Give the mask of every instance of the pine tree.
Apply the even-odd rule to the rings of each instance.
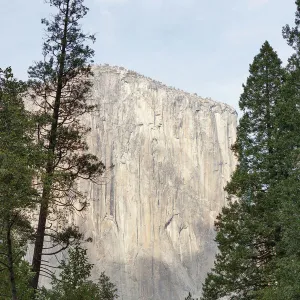
[[[266,300],[277,299],[300,299],[300,250],[300,198],[299,194],[300,188],[300,171],[299,167],[300,147],[300,137],[299,133],[300,125],[300,91],[299,87],[300,77],[300,34],[299,30],[300,22],[300,1],[296,0],[296,4],[295,27],[291,28],[288,24],[283,29],[283,36],[294,50],[294,54],[290,58],[286,69],[287,75],[285,83],[282,90],[282,100],[280,103],[280,114],[277,120],[278,126],[278,131],[277,138],[280,148],[278,152],[283,153],[280,165],[283,174],[285,174],[285,178],[274,188],[273,197],[278,199],[280,205],[277,212],[280,223],[282,235],[281,239],[277,246],[276,251],[277,255],[273,267],[276,285],[268,286],[260,292],[259,297]]]
[[[54,300],[58,299],[63,300],[80,300],[84,299],[103,300],[113,300],[118,298],[116,287],[104,273],[101,273],[98,284],[93,282],[89,279],[93,265],[88,262],[87,253],[86,249],[81,248],[78,244],[74,247],[69,249],[69,256],[68,260],[63,260],[60,266],[61,272],[59,278],[55,276],[52,277],[52,288],[49,290],[43,289],[40,294],[39,300]]]
[[[43,61],[38,62],[29,69],[31,99],[34,103],[34,109],[38,108],[36,112],[38,142],[47,152],[41,186],[41,202],[35,240],[32,267],[34,274],[31,285],[36,290],[38,286],[40,272],[48,272],[41,265],[42,255],[51,255],[67,248],[72,242],[81,238],[77,228],[71,225],[66,227],[66,215],[68,211],[77,210],[83,210],[87,205],[87,200],[84,196],[76,187],[77,179],[95,180],[104,170],[104,166],[94,155],[87,153],[88,149],[85,138],[90,129],[80,123],[80,118],[85,114],[94,110],[95,106],[90,103],[91,79],[92,74],[90,65],[94,52],[88,45],[88,42],[95,42],[95,36],[83,33],[79,22],[88,13],[88,8],[83,5],[83,0],[47,0],[47,2],[57,10],[57,14],[50,20],[43,19],[42,23],[46,26],[46,35],[43,47]],[[53,244],[52,253],[45,253],[45,237],[49,237]],[[56,221],[46,224],[50,217]]]
[[[104,272],[102,272],[99,278],[98,283],[98,296],[99,300],[113,300],[119,298],[115,284],[113,284],[108,276],[106,276]]]
[[[23,104],[22,97],[26,89],[26,85],[22,82],[16,80],[13,76],[11,68],[0,70],[0,272],[1,276],[0,283],[0,293],[1,297],[10,293],[10,298],[15,299],[22,294],[24,300],[25,298],[24,293],[27,288],[28,277],[26,280],[26,263],[22,259],[25,253],[27,242],[32,236],[32,227],[30,223],[29,210],[35,209],[37,201],[37,192],[32,186],[32,182],[35,176],[39,163],[39,152],[37,147],[34,143],[33,132],[33,123],[28,112],[26,112]]]
[[[266,41],[250,66],[250,73],[239,103],[244,114],[238,127],[236,143],[232,147],[238,158],[238,166],[226,188],[229,195],[229,206],[223,209],[216,222],[217,235],[216,240],[220,252],[217,256],[213,270],[208,276],[203,287],[203,299],[218,299],[227,295],[232,299],[257,299],[257,292],[268,286],[276,284],[272,268],[272,262],[276,254],[276,248],[281,236],[281,229],[276,211],[279,205],[278,198],[272,196],[271,191],[285,175],[280,166],[281,154],[277,139],[277,120],[281,98],[281,91],[285,75],[279,58],[267,41]]]

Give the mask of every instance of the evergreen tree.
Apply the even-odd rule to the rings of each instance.
[[[107,276],[106,276],[104,272],[102,272],[98,280],[98,299],[101,300],[113,300],[119,298],[119,297],[117,293],[117,289],[115,285],[111,281],[110,283],[110,278]]]
[[[58,299],[63,300],[80,300],[84,299],[103,300],[113,300],[118,298],[117,291],[115,286],[104,273],[101,273],[98,285],[89,279],[93,265],[88,262],[86,250],[78,246],[69,249],[69,260],[63,260],[60,266],[61,271],[59,279],[53,275],[51,290],[42,289],[40,296],[40,300],[54,300]]]
[[[272,263],[276,254],[275,247],[281,239],[281,227],[278,221],[277,210],[279,206],[278,197],[272,197],[271,191],[285,175],[280,166],[280,161],[282,154],[279,149],[277,138],[277,118],[280,111],[281,91],[285,75],[280,60],[268,42],[266,41],[250,66],[250,73],[239,103],[244,114],[240,121],[237,133],[237,141],[233,146],[233,150],[237,156],[239,164],[226,188],[229,195],[229,206],[223,209],[216,222],[217,235],[216,240],[220,252],[217,256],[214,268],[207,278],[203,287],[203,299],[219,299],[227,295],[232,299],[256,299],[257,292],[276,283],[272,269]]]
[[[288,61],[287,69],[287,78],[282,90],[282,100],[280,104],[280,115],[278,119],[278,130],[277,139],[281,147],[279,152],[283,153],[280,165],[285,177],[276,187],[272,196],[280,201],[280,206],[277,212],[281,227],[282,237],[276,249],[277,254],[274,266],[274,274],[277,285],[268,286],[263,289],[259,296],[262,299],[270,300],[273,299],[300,299],[300,287],[299,283],[300,277],[300,210],[300,172],[299,168],[300,148],[300,137],[299,133],[300,125],[300,91],[299,87],[300,77],[300,34],[299,30],[300,22],[300,1],[296,0],[295,28],[287,25],[283,28],[283,35],[290,46],[294,49],[294,53]]]
[[[30,221],[29,211],[35,208],[37,201],[37,192],[32,186],[32,182],[36,174],[37,167],[39,163],[39,153],[37,148],[33,141],[33,124],[28,112],[26,112],[23,104],[22,97],[26,89],[26,85],[22,82],[16,80],[13,76],[11,68],[0,70],[0,297],[8,296],[12,299],[16,299],[22,295],[23,300],[28,293],[28,270],[27,265],[22,258],[25,254],[27,241],[31,238],[33,232]]]
[[[87,200],[81,192],[75,187],[78,179],[94,180],[104,171],[104,166],[95,156],[88,153],[88,149],[85,138],[90,129],[80,123],[81,116],[92,111],[96,107],[89,102],[91,83],[90,78],[92,74],[90,65],[94,52],[86,43],[95,41],[95,36],[83,33],[79,22],[88,13],[88,8],[83,5],[83,0],[47,0],[47,2],[57,10],[57,14],[50,20],[43,19],[42,23],[46,26],[46,35],[43,47],[43,61],[38,62],[29,69],[31,99],[34,103],[34,107],[39,109],[36,112],[38,142],[47,152],[41,184],[41,200],[38,224],[36,230],[32,268],[34,276],[30,285],[37,290],[40,272],[47,272],[46,268],[41,268],[42,255],[51,255],[67,248],[73,242],[82,237],[75,226],[66,226],[66,215],[68,211],[77,210],[83,210],[87,205]],[[45,247],[45,237],[51,238],[52,246]],[[46,221],[52,219],[51,224]],[[48,253],[45,253],[46,248],[48,248]]]

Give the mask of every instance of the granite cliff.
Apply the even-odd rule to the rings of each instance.
[[[183,300],[189,290],[195,295],[201,294],[201,286],[207,272],[212,267],[216,248],[214,237],[214,219],[226,203],[226,196],[223,189],[235,166],[235,159],[229,148],[235,139],[237,115],[235,111],[227,105],[174,89],[125,69],[106,65],[94,68],[93,98],[99,106],[98,111],[84,118],[84,122],[92,128],[88,141],[91,151],[104,161],[107,166],[114,165],[105,175],[100,184],[82,182],[81,187],[92,201],[88,211],[83,215],[74,215],[75,221],[85,233],[87,237],[92,237],[93,242],[88,245],[90,251],[91,261],[95,264],[94,273],[98,274],[104,270],[117,285],[121,300]]]

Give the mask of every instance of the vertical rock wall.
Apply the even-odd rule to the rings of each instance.
[[[86,116],[84,122],[92,128],[88,141],[91,151],[100,157],[107,166],[114,165],[105,175],[100,184],[82,183],[82,187],[92,201],[88,211],[84,216],[76,216],[76,221],[87,236],[93,238],[93,242],[89,245],[92,263],[95,263],[94,275],[104,270],[117,285],[121,300],[183,300],[188,291],[200,295],[201,286],[207,272],[212,266],[216,249],[214,242],[214,219],[227,201],[223,190],[236,164],[230,148],[235,138],[237,117],[235,111],[227,105],[193,95],[168,87],[130,71],[117,67],[101,66],[94,69],[94,77],[93,98],[99,106],[99,111],[90,116]]]

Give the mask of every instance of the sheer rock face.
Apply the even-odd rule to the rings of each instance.
[[[99,106],[99,111],[84,118],[85,123],[92,128],[88,141],[91,151],[103,160],[107,166],[114,165],[105,175],[100,185],[82,182],[81,187],[92,201],[87,213],[83,216],[75,216],[76,222],[88,237],[92,237],[93,242],[88,245],[92,261],[95,265],[94,276],[104,270],[118,287],[120,299],[127,300],[174,300],[185,299],[189,290],[195,295],[200,295],[202,283],[208,270],[212,267],[216,248],[214,237],[214,220],[226,202],[226,196],[223,189],[230,177],[236,162],[230,148],[235,138],[237,117],[235,111],[227,105],[193,95],[168,87],[130,71],[117,67],[101,66],[94,68],[94,77],[93,98]]]

